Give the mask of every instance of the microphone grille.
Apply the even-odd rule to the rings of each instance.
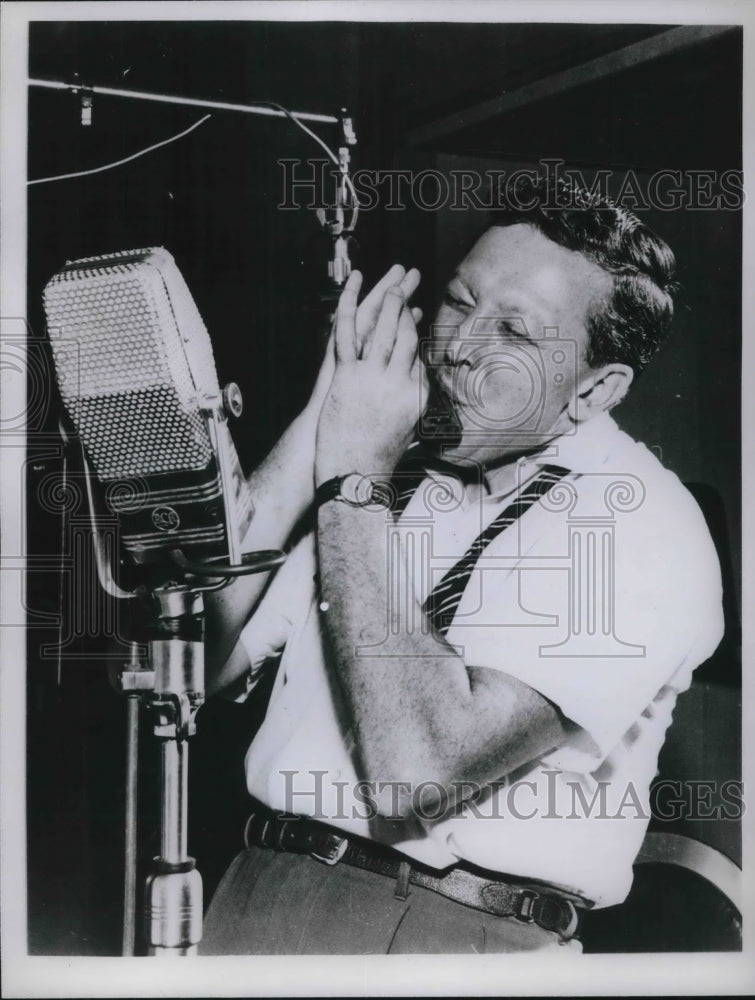
[[[44,291],[44,304],[61,395],[100,479],[106,480],[205,468],[213,454],[199,399],[219,392],[210,339],[189,291],[169,252],[159,247],[80,259],[69,263],[50,280]]]

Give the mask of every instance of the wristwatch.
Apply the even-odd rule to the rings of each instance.
[[[315,508],[319,508],[323,504],[331,500],[340,501],[354,507],[367,507],[373,505],[380,505],[390,508],[392,504],[392,490],[386,483],[374,480],[369,476],[354,472],[335,477],[323,483],[315,490]]]

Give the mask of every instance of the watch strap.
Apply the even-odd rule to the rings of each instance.
[[[321,505],[332,500],[344,502],[353,507],[366,507],[374,505],[378,505],[391,508],[393,500],[393,492],[387,483],[374,480],[369,476],[354,472],[334,477],[321,484],[315,491],[314,502],[315,509],[319,509]],[[356,475],[363,481],[369,482],[371,489],[369,494],[364,501],[353,500],[343,495],[342,486],[345,479]]]

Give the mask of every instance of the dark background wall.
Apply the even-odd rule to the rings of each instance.
[[[160,244],[172,252],[211,333],[220,381],[236,380],[244,391],[246,410],[233,435],[247,470],[259,460],[306,398],[322,347],[324,249],[312,211],[283,211],[283,158],[317,159],[321,152],[300,132],[283,120],[217,113],[184,139],[114,170],[29,189],[28,263],[31,342],[40,359],[31,395],[38,401],[29,452],[29,552],[47,567],[30,574],[28,762],[30,948],[40,954],[117,954],[119,944],[123,707],[107,677],[126,652],[106,617],[117,621],[123,609],[104,605],[90,572],[59,582],[55,560],[87,526],[83,502],[51,503],[45,490],[61,470],[56,438],[57,398],[44,351],[42,286],[66,259]],[[347,102],[357,122],[356,166],[377,170],[510,169],[558,156],[585,173],[610,167],[615,185],[631,166],[642,179],[661,168],[735,170],[741,166],[741,33],[736,30],[567,88],[555,85],[517,109],[475,122],[466,112],[497,93],[518,92],[632,44],[650,44],[667,29],[658,25],[555,25],[120,23],[36,23],[30,32],[30,76],[152,91],[243,103],[270,100],[298,110],[334,113]],[[738,776],[739,379],[741,272],[740,215],[735,211],[647,211],[647,218],[677,251],[683,293],[672,340],[617,415],[625,428],[654,448],[682,479],[701,484],[700,495],[710,508],[724,562],[730,628],[722,652],[707,666],[671,769],[695,750],[696,777]],[[185,129],[203,115],[200,110],[95,97],[92,127],[80,126],[78,97],[32,87],[29,108],[29,178],[46,177],[110,163]],[[191,842],[209,891],[237,846],[245,809],[241,757],[263,709],[264,693],[246,707],[207,704],[201,711],[193,752]],[[402,209],[364,211],[359,227],[360,261],[370,282],[395,260],[420,266],[426,278],[419,299],[430,313],[437,283],[483,222],[479,211],[425,210],[405,199]],[[155,747],[144,737],[141,859],[156,853]],[[429,139],[420,130],[447,115],[459,117],[457,126]],[[737,833],[726,827],[717,839],[736,856]],[[87,609],[76,630],[72,622],[75,603]],[[334,127],[314,126],[326,139],[337,141]]]

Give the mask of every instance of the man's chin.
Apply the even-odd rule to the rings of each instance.
[[[512,437],[496,446],[482,445],[478,442],[467,442],[463,440],[421,439],[421,448],[425,454],[440,459],[443,463],[461,468],[494,468],[509,464],[523,457],[540,451],[543,445],[541,442],[534,443],[531,438],[516,439]]]
[[[446,464],[466,468],[480,467],[481,463],[477,455],[477,449],[466,447],[457,439],[453,441],[446,439],[421,437],[420,442],[421,452],[430,458],[435,458]]]
[[[440,458],[445,462],[462,466],[477,464],[473,454],[471,454],[458,443],[429,442],[422,447],[426,452]]]

